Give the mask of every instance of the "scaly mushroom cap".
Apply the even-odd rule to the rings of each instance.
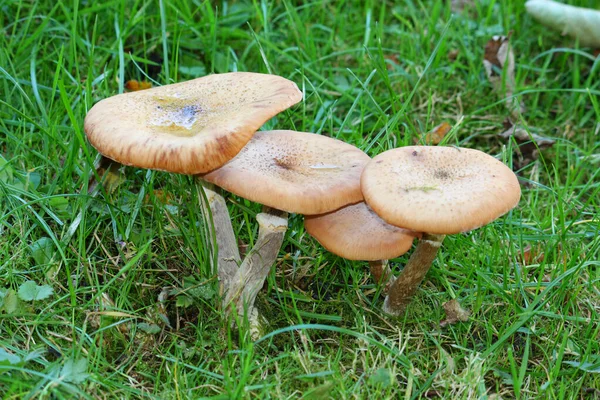
[[[416,231],[440,234],[449,234],[467,231],[489,223],[516,206],[520,197],[520,188],[516,175],[505,165],[491,156],[477,150],[451,147],[415,146],[408,146],[387,151],[378,155],[365,167],[361,179],[361,187],[367,204],[388,223]]]
[[[94,105],[85,118],[84,128],[90,142],[103,155],[123,164],[187,174],[195,174],[209,171],[222,165],[236,155],[258,129],[270,118],[301,100],[302,96],[295,83],[278,76],[253,73],[238,72],[212,75],[181,83],[168,85],[147,90],[117,95],[103,100]]]
[[[373,261],[394,258],[406,253],[410,248],[415,237],[421,236],[418,233],[391,225],[384,221],[362,201],[358,203],[346,206],[330,213],[305,217],[304,224],[306,231],[312,236],[317,239],[322,246],[329,251],[341,257],[351,260]]]
[[[247,199],[284,211],[305,214],[318,214],[331,211],[348,204],[363,200],[360,188],[360,176],[364,167],[370,160],[369,156],[356,147],[336,139],[310,133],[280,130],[257,132],[254,136],[236,157],[222,167],[203,175],[203,179]]]

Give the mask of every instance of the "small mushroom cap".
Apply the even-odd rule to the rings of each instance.
[[[367,204],[388,223],[417,231],[439,234],[449,234],[468,231],[489,223],[516,206],[520,198],[520,188],[516,175],[506,166],[495,158],[480,151],[466,148],[421,146],[408,146],[387,151],[376,156],[366,167],[361,178],[361,187]]]
[[[244,198],[284,211],[305,214],[318,214],[331,211],[351,203],[362,201],[363,197],[360,187],[360,176],[365,165],[370,161],[370,157],[356,147],[333,138],[310,133],[283,130],[258,132],[236,157],[222,167],[203,175],[203,179]]]
[[[93,106],[86,116],[84,128],[90,142],[100,153],[123,164],[178,173],[191,174],[206,172],[216,168],[233,158],[267,120],[301,100],[302,94],[294,83],[279,76],[254,73],[237,72],[211,75],[189,81],[136,92],[121,94],[102,100]]]
[[[391,225],[384,221],[362,201],[325,214],[310,216],[305,216],[304,225],[307,232],[319,241],[325,249],[341,257],[351,260],[371,261],[394,258],[406,253],[412,245],[414,238],[420,236],[418,233]]]

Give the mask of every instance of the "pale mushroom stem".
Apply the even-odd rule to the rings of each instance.
[[[384,302],[383,311],[389,314],[396,316],[400,315],[405,309],[410,302],[414,294],[431,266],[446,235],[441,235],[424,233],[415,250],[404,269],[391,286],[387,297]]]
[[[241,258],[239,252],[228,209],[224,198],[221,193],[221,189],[199,178],[196,180],[198,190],[204,191],[204,196],[200,195],[202,209],[205,220],[209,221],[208,225],[212,232],[209,236],[211,243],[211,249],[217,252],[216,259],[216,266],[213,266],[213,270],[216,268],[220,285],[220,290],[222,295],[229,289],[241,263]],[[211,262],[215,259],[211,256]]]
[[[256,324],[256,313],[254,309],[254,302],[257,294],[262,287],[272,267],[275,263],[287,229],[288,217],[286,212],[263,206],[263,212],[257,215],[256,219],[259,224],[259,233],[257,241],[245,258],[228,288],[224,301],[224,308],[234,307],[237,311],[238,315],[243,316],[245,311],[251,319],[251,326]]]
[[[389,269],[388,260],[376,260],[374,261],[369,261],[370,271],[376,283],[384,286],[383,292],[386,294],[390,287],[393,283],[395,279],[390,268]]]
[[[246,311],[250,321],[251,328],[258,328],[258,315],[254,307],[254,301],[278,255],[287,227],[287,212],[263,206],[263,211],[255,217],[259,225],[259,233],[258,238],[254,246],[246,256],[242,263],[225,200],[220,193],[220,189],[198,178],[198,188],[204,191],[204,196],[200,196],[204,215],[213,230],[210,235],[212,247],[217,253],[216,259],[217,263],[216,267],[223,301],[223,309],[227,312],[236,311],[239,316],[243,316]]]

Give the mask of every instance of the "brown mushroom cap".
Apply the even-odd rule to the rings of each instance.
[[[516,206],[520,197],[520,188],[516,175],[505,165],[491,156],[477,150],[451,147],[415,146],[408,146],[387,151],[376,156],[366,167],[361,178],[361,187],[367,204],[388,223],[417,231],[439,234],[449,234],[467,231],[489,223]]]
[[[362,201],[358,203],[346,206],[330,213],[311,216],[305,216],[304,225],[307,232],[319,241],[325,249],[341,257],[351,260],[371,261],[394,258],[406,253],[410,248],[415,237],[419,237],[418,233],[391,225],[384,221]]]
[[[356,147],[333,138],[310,133],[281,130],[258,132],[236,157],[222,167],[203,175],[203,179],[242,197],[280,210],[304,214],[318,214],[331,211],[351,203],[362,201],[363,197],[360,188],[360,176],[364,167],[370,160],[369,156]]]
[[[295,83],[278,76],[253,73],[238,72],[212,75],[188,81],[136,92],[121,94],[103,100],[94,105],[85,118],[84,128],[91,144],[107,157],[126,165],[189,174],[206,172],[216,168],[233,158],[267,120],[301,100],[302,96]]]

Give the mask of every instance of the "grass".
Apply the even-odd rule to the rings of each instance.
[[[475,9],[453,17],[444,1],[363,2],[355,1],[253,1],[225,2],[177,1],[30,2],[0,1],[0,279],[0,394],[3,399],[30,398],[361,398],[598,398],[600,394],[600,242],[599,235],[600,63],[587,49],[573,49],[569,41],[530,20],[520,1],[476,1]],[[449,237],[407,313],[397,321],[381,315],[382,294],[370,279],[366,263],[345,261],[326,252],[302,230],[302,216],[293,216],[277,265],[256,302],[270,321],[270,332],[253,343],[241,329],[230,329],[217,306],[215,274],[210,269],[197,193],[190,177],[128,168],[112,175],[114,191],[100,187],[88,193],[97,152],[87,144],[81,124],[87,111],[96,101],[123,91],[126,79],[148,79],[158,85],[234,70],[276,73],[297,82],[306,99],[264,126],[328,134],[354,144],[371,154],[423,140],[425,133],[445,120],[454,126],[446,144],[477,148],[517,166],[516,141],[498,138],[508,112],[487,81],[482,64],[484,45],[493,35],[511,32],[516,56],[517,95],[528,108],[521,123],[532,132],[555,139],[556,144],[517,168],[524,183],[521,204],[501,220],[469,233]],[[251,245],[258,229],[254,217],[260,206],[229,195],[230,212],[240,241]],[[471,312],[470,320],[441,328],[442,303],[455,298]],[[29,279],[54,293],[26,300],[16,294]],[[572,3],[593,8],[593,0],[579,0]],[[392,260],[397,271],[407,259]]]

